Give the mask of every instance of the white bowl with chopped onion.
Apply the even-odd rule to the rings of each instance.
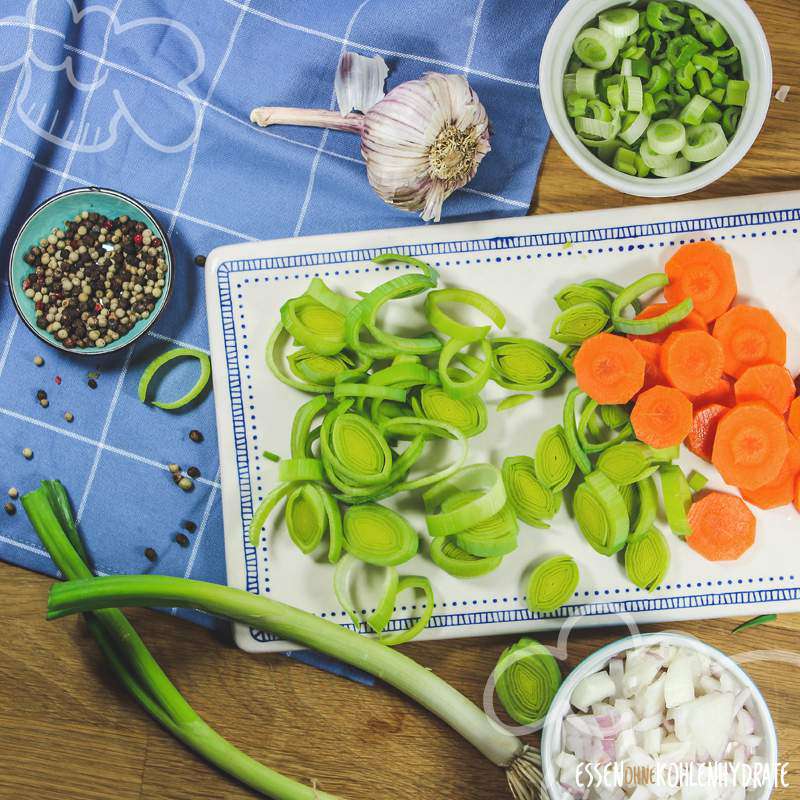
[[[611,2],[607,0],[569,0],[553,23],[545,43],[540,64],[540,92],[545,115],[554,136],[571,160],[584,172],[602,183],[629,195],[644,197],[672,197],[694,192],[716,181],[733,169],[752,147],[764,123],[772,96],[772,66],[769,45],[758,19],[745,0],[694,0],[688,4],[721,23],[730,38],[727,42],[738,48],[741,61],[741,75],[749,85],[735,132],[728,132],[728,143],[721,153],[705,163],[693,163],[690,171],[678,174],[677,165],[664,168],[656,154],[643,171],[627,174],[599,157],[599,149],[591,149],[579,138],[568,111],[565,96],[565,78],[573,53],[573,45],[579,34],[594,23],[602,12],[633,6],[634,2]],[[720,125],[705,123],[694,130],[712,128],[719,134]],[[624,138],[624,132],[615,136],[618,140]],[[679,151],[678,162],[685,162]],[[641,121],[642,113],[631,129]]]
[[[552,800],[768,800],[774,789],[773,767],[778,760],[777,737],[773,719],[757,686],[738,664],[714,648],[690,636],[672,633],[656,633],[628,637],[602,648],[577,666],[563,683],[550,708],[542,732],[543,779]],[[722,789],[706,786],[672,786],[692,765],[709,764],[728,775],[732,782],[756,771],[770,773],[765,783],[756,788],[733,785]],[[601,776],[614,786],[590,786],[593,777],[597,785]],[[617,787],[619,775],[630,782]],[[653,782],[660,769],[662,777]],[[743,765],[734,774],[734,765]]]

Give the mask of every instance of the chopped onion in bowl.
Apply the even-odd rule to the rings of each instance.
[[[729,786],[672,786],[668,782],[623,784],[587,782],[587,768],[613,764],[642,770],[721,763],[755,765],[763,760],[756,754],[764,741],[751,691],[735,675],[708,656],[690,648],[669,644],[632,648],[610,659],[605,669],[583,678],[572,691],[570,702],[573,710],[563,719],[560,754],[555,758],[559,783],[564,792],[562,800],[662,800],[747,800],[746,787],[736,784],[732,768],[727,773],[732,782]],[[615,775],[625,774],[617,769]]]

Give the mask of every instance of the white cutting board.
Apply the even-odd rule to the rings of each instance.
[[[261,457],[264,449],[287,455],[293,413],[306,396],[276,381],[264,364],[264,348],[284,301],[303,292],[312,276],[321,276],[332,288],[351,293],[370,289],[396,272],[394,267],[376,267],[369,259],[382,252],[398,252],[422,258],[440,271],[442,285],[477,289],[493,299],[508,313],[507,333],[546,340],[557,309],[551,297],[565,283],[600,276],[625,284],[647,273],[661,270],[667,258],[683,243],[710,237],[722,243],[734,256],[741,296],[770,309],[790,334],[789,368],[800,372],[800,191],[777,194],[590,212],[298,238],[225,247],[214,251],[207,260],[207,300],[222,470],[222,488],[228,582],[233,586],[264,594],[345,625],[348,619],[336,603],[332,586],[333,567],[296,550],[275,514],[259,547],[250,546],[246,533],[255,505],[277,482],[277,466]],[[649,594],[630,585],[618,558],[605,558],[592,551],[563,509],[548,532],[521,527],[520,546],[493,574],[469,581],[455,579],[438,570],[423,553],[399,568],[401,574],[429,576],[434,587],[436,603],[430,626],[420,637],[430,639],[510,633],[556,628],[566,616],[581,616],[586,625],[619,624],[623,619],[647,622],[800,611],[800,515],[788,508],[758,514],[757,544],[736,563],[709,563],[661,526],[668,535],[673,560],[664,586]],[[507,455],[532,454],[539,434],[560,420],[564,393],[571,382],[565,380],[561,390],[499,415],[493,405],[507,393],[490,383],[490,426],[484,434],[471,441],[471,461],[500,461]],[[522,598],[532,563],[562,551],[573,555],[581,568],[581,583],[571,602],[553,615],[530,614]],[[244,626],[236,626],[236,642],[247,651],[286,650],[288,645]],[[418,616],[414,598],[402,599],[388,630],[405,627]],[[712,487],[724,488],[711,467],[686,452],[680,462],[712,477]],[[409,513],[409,520],[423,533],[422,514]],[[402,313],[421,304],[406,300]],[[395,307],[386,322],[398,322]]]

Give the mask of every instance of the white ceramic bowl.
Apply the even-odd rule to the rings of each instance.
[[[750,688],[752,698],[749,705],[755,712],[757,733],[764,737],[757,754],[773,766],[778,760],[778,745],[775,724],[766,702],[756,684],[738,664],[719,650],[691,636],[675,633],[664,632],[638,635],[627,637],[605,646],[583,661],[566,677],[553,701],[542,729],[541,750],[545,785],[552,800],[560,800],[568,795],[560,787],[557,777],[558,772],[553,762],[561,749],[562,728],[564,717],[571,712],[570,698],[577,684],[586,677],[603,669],[614,656],[632,648],[669,644],[694,650],[707,656],[730,672],[744,688]],[[774,790],[774,783],[769,783],[756,792],[748,792],[748,800],[768,800]]]
[[[750,83],[750,92],[737,130],[724,155],[682,176],[671,178],[641,178],[629,176],[602,162],[578,138],[566,113],[562,85],[573,42],[578,33],[605,9],[634,3],[609,0],[569,0],[553,23],[544,45],[540,69],[540,92],[545,115],[554,136],[571,160],[588,175],[605,184],[624,193],[642,197],[672,197],[696,191],[714,182],[732,170],[751,148],[764,123],[772,95],[772,64],[768,42],[758,19],[744,0],[692,0],[691,4],[720,21],[741,53],[744,76]]]

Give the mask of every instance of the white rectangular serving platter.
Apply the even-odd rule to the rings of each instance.
[[[348,621],[334,598],[331,567],[323,558],[304,557],[292,544],[276,513],[259,547],[250,546],[246,533],[255,506],[277,482],[277,466],[261,457],[264,449],[287,455],[292,417],[305,396],[275,380],[264,364],[264,347],[284,301],[303,292],[312,276],[321,276],[332,288],[349,293],[369,289],[396,273],[396,266],[378,267],[370,262],[379,253],[397,252],[421,258],[440,270],[442,285],[475,289],[494,299],[508,314],[507,334],[546,340],[557,309],[551,297],[565,283],[601,276],[624,284],[660,268],[682,243],[708,238],[721,242],[733,254],[742,297],[770,309],[790,334],[789,366],[796,375],[800,367],[800,191],[777,194],[534,217],[270,241],[219,248],[207,259],[207,298],[222,470],[222,488],[228,584],[266,595],[345,625]],[[650,594],[631,585],[618,558],[605,558],[592,551],[563,509],[548,532],[522,526],[519,548],[492,574],[468,582],[445,575],[422,553],[400,568],[401,574],[429,576],[435,589],[435,609],[430,625],[420,638],[437,639],[559,628],[565,617],[580,617],[583,625],[663,622],[734,615],[800,611],[800,516],[792,509],[757,511],[757,544],[736,563],[710,563],[669,534],[672,562],[665,584]],[[498,415],[493,408],[506,393],[490,383],[490,426],[471,443],[470,462],[501,462],[506,455],[532,454],[539,434],[560,420],[565,388]],[[551,615],[530,614],[523,599],[525,580],[533,563],[562,551],[573,555],[581,568],[581,583],[571,603]],[[291,646],[264,633],[237,625],[236,642],[247,651],[291,650]],[[398,608],[388,630],[406,628],[418,615],[413,598]],[[680,458],[683,466],[714,477],[713,469],[687,452]],[[421,513],[408,511],[403,509],[419,532],[425,532]],[[401,312],[418,314],[419,303],[406,301]],[[387,315],[387,327],[398,323],[396,307]],[[716,476],[711,486],[724,488]]]

